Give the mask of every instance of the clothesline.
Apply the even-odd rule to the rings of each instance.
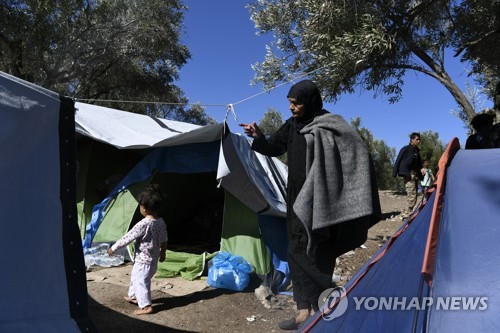
[[[178,103],[168,102],[148,101],[144,101],[122,100],[117,100],[95,99],[86,99],[74,98],[75,101],[84,102],[99,102],[120,103],[126,103],[143,104],[176,105],[198,105],[207,107],[214,106],[221,107],[225,107],[228,105],[226,104],[211,104],[189,103]]]
[[[294,78],[281,84],[265,90],[253,95],[243,99],[234,103],[224,104],[213,104],[191,103],[178,103],[170,102],[148,101],[119,100],[94,99],[85,99],[75,98],[74,101],[87,102],[92,102],[125,103],[147,104],[166,105],[198,105],[206,107],[213,107],[211,106],[220,107],[227,107],[231,104],[233,106],[247,101],[256,97],[260,95],[271,91],[296,80],[312,73],[310,72]]]
[[[185,106],[190,105],[197,105],[205,107],[226,107],[226,113],[224,121],[226,121],[229,114],[232,113],[233,116],[236,122],[237,121],[236,112],[235,114],[234,106],[259,96],[262,94],[269,92],[282,86],[309,75],[315,72],[330,66],[333,64],[329,64],[324,66],[303,74],[292,78],[291,79],[280,84],[243,99],[233,103],[225,104],[213,104],[191,103],[181,103],[150,101],[141,101],[119,100],[90,99],[81,99],[75,98],[74,101],[87,102],[96,102],[119,103],[128,103],[143,104],[166,105],[181,105]],[[357,64],[361,61],[359,61],[355,64]]]

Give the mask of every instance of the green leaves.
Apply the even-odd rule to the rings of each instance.
[[[274,133],[283,125],[284,121],[283,121],[281,113],[274,108],[270,107],[264,114],[263,118],[260,120],[258,125],[264,135],[268,137]],[[286,153],[277,157],[280,161],[287,164],[288,159]]]
[[[402,96],[403,75],[409,70],[434,77],[448,90],[470,119],[474,114],[471,104],[446,71],[444,59],[446,50],[452,47],[457,47],[474,36],[481,38],[488,31],[500,31],[497,16],[500,11],[500,0],[437,1],[427,0],[418,1],[364,0],[349,1],[341,0],[320,1],[314,0],[259,0],[249,6],[251,17],[260,33],[273,33],[275,42],[271,44],[263,61],[253,66],[255,72],[254,83],[262,82],[267,89],[274,86],[276,82],[308,73],[320,87],[326,100],[334,100],[343,93],[351,92],[357,87],[388,96],[389,102],[397,102]],[[486,38],[496,41],[492,50],[497,52],[482,53],[477,49],[467,48],[463,59],[472,62],[474,73],[487,77],[480,82],[492,85],[497,82],[500,72],[497,67],[486,66],[487,61],[498,64],[500,59],[497,55],[500,51],[500,32]],[[483,25],[482,15],[487,12],[486,21]]]
[[[137,100],[157,102],[166,101],[177,103],[186,102],[182,91],[172,84],[178,77],[180,69],[191,55],[185,45],[180,44],[179,37],[185,8],[179,0],[137,0],[89,1],[73,0],[52,1],[32,0],[28,1],[6,1],[0,8],[0,69],[7,72],[67,96],[83,99]],[[114,103],[107,106],[140,113],[158,112],[153,106],[144,104]],[[170,106],[167,113],[163,106],[162,114],[183,112],[182,106]]]
[[[369,129],[361,126],[361,117],[356,117],[355,119],[351,119],[350,123],[366,143],[372,157],[376,175],[378,188],[382,190],[399,190],[401,185],[399,179],[392,177],[392,166],[395,159],[396,149],[390,147],[382,140],[375,139]]]

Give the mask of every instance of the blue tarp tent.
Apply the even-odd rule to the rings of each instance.
[[[441,159],[437,185],[427,200],[376,255],[354,276],[344,288],[332,292],[332,296],[323,308],[301,328],[301,332],[497,332],[500,328],[500,283],[500,257],[495,253],[500,234],[500,149],[468,150],[459,149],[458,140],[454,139]]]

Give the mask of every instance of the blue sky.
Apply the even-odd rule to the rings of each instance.
[[[251,98],[234,106],[237,121],[232,116],[227,120],[231,131],[242,133],[236,122],[258,122],[270,106],[280,112],[284,120],[290,117],[286,95],[292,83],[284,85],[273,90],[253,97],[262,92],[262,86],[251,86],[250,82],[254,75],[251,64],[262,61],[265,54],[265,45],[271,40],[270,36],[256,36],[256,31],[245,6],[246,1],[224,0],[188,0],[184,2],[189,8],[185,15],[184,30],[181,39],[188,46],[193,58],[181,69],[180,79],[176,84],[181,88],[192,103],[197,102],[204,105],[218,104],[223,106],[206,106],[206,113],[218,121],[223,121],[226,114],[226,104],[234,104],[250,97]],[[454,137],[458,138],[463,146],[467,136],[462,122],[449,111],[457,108],[455,101],[444,87],[432,78],[410,72],[405,78],[402,100],[395,104],[389,104],[383,95],[374,100],[372,92],[355,93],[343,95],[337,103],[325,103],[325,107],[328,111],[342,115],[348,121],[356,117],[361,117],[362,125],[370,130],[376,139],[382,139],[390,146],[398,150],[409,142],[408,136],[412,131],[422,132],[428,130],[438,132],[441,140],[446,144]],[[473,83],[466,75],[466,66],[451,57],[447,69],[464,91],[466,82]],[[484,107],[492,107],[492,101],[484,101]]]

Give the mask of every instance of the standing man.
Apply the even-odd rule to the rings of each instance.
[[[332,278],[336,257],[363,244],[366,240],[368,228],[380,220],[380,206],[374,171],[367,145],[352,127],[341,116],[332,114],[323,109],[323,104],[318,87],[311,80],[303,80],[292,86],[287,96],[292,116],[269,138],[265,137],[255,122],[248,124],[240,124],[247,135],[253,138],[252,149],[268,156],[278,156],[288,152],[287,217],[287,227],[288,245],[287,258],[290,269],[293,288],[293,296],[299,312],[295,317],[280,323],[279,328],[286,330],[295,330],[318,309],[318,298],[323,291],[333,286]]]
[[[419,180],[423,180],[423,176],[421,170],[423,166],[420,154],[420,150],[418,147],[421,141],[419,133],[413,132],[410,136],[410,144],[402,148],[399,153],[393,168],[393,178],[398,176],[403,177],[407,194],[407,211],[402,213],[402,217],[405,218],[411,214],[416,204],[417,198],[418,184]]]

